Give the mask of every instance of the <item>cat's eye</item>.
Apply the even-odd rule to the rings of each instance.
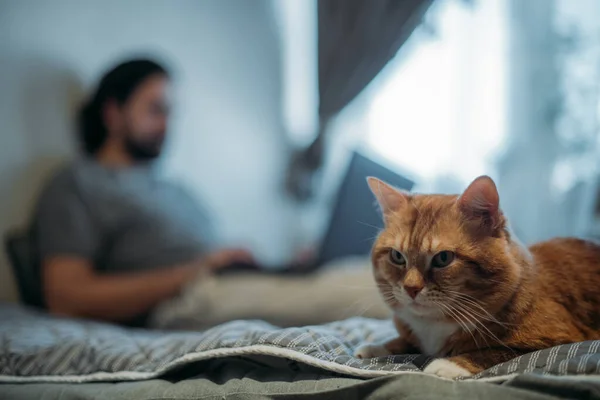
[[[390,249],[389,256],[390,261],[394,264],[401,266],[403,266],[406,264],[406,260],[402,253],[394,249]]]
[[[433,258],[431,262],[431,267],[436,268],[441,268],[445,267],[449,265],[454,261],[455,255],[453,252],[449,251],[443,251],[438,253],[433,257]]]

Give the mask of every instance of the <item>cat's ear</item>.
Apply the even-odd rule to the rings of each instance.
[[[504,221],[499,205],[499,195],[494,181],[489,176],[480,176],[473,181],[458,199],[458,204],[461,211],[468,219],[477,222],[480,227],[487,228],[493,230],[500,228]]]
[[[367,182],[371,190],[375,196],[385,217],[399,210],[408,203],[409,195],[408,193],[394,187],[374,177],[368,177]]]

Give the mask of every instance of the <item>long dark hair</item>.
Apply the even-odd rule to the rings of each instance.
[[[103,115],[103,108],[108,100],[114,100],[123,105],[139,85],[149,77],[156,74],[169,75],[166,69],[156,62],[146,59],[136,59],[119,64],[104,75],[92,96],[82,107],[78,116],[78,133],[82,148],[87,153],[93,156],[100,148],[106,139],[107,132]]]

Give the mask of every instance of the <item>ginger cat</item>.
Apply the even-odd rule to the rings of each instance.
[[[368,182],[383,211],[385,228],[374,244],[372,259],[374,277],[386,302],[394,313],[394,321],[400,336],[384,344],[363,346],[357,350],[356,357],[370,358],[394,354],[421,353],[436,357],[423,371],[447,378],[466,377],[522,354],[562,344],[600,338],[600,245],[577,239],[556,239],[534,245],[528,249],[521,245],[508,229],[507,221],[499,207],[499,196],[492,178],[483,176],[472,182],[462,195],[421,195],[404,193],[374,178],[369,178]]]

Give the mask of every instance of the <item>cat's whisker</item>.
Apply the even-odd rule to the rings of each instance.
[[[471,316],[466,315],[461,311],[459,311],[455,309],[455,311],[461,313],[469,322],[471,326],[471,332],[473,332],[478,333],[485,342],[487,348],[491,348],[492,347],[488,341],[486,337],[496,340],[484,331],[478,326],[478,321],[476,320]],[[482,346],[477,346],[480,347]]]
[[[461,297],[466,298],[478,304],[479,305],[483,305],[483,303],[478,299],[468,294],[457,291],[450,290],[446,290],[447,292]]]
[[[476,338],[475,334],[472,331],[472,329],[469,329],[468,325],[466,322],[462,327],[463,331],[465,331],[469,333],[472,338],[477,349],[480,355],[483,349],[483,348],[479,343]],[[489,344],[484,336],[480,334],[484,340],[488,348],[490,347]],[[446,306],[442,303],[440,303],[441,306]]]
[[[454,298],[452,300],[455,302],[460,303],[464,306],[470,305],[469,309],[476,315],[483,319],[488,321],[493,322],[504,327],[511,325],[516,325],[506,322],[501,322],[488,311],[484,308],[482,304],[476,299],[468,295],[458,292],[448,290],[447,293],[453,294]],[[475,310],[472,308],[475,307]]]
[[[389,285],[380,285],[378,284],[377,286],[382,293],[385,292],[389,293],[393,293],[394,292],[394,288]]]
[[[472,322],[485,330],[485,332],[479,329],[478,330],[482,333],[484,333],[489,337],[494,340],[501,345],[511,351],[513,352],[515,351],[508,346],[502,341],[484,324],[480,321],[475,318],[469,311],[464,309],[459,309],[466,314],[471,316],[472,320]],[[455,309],[457,308],[456,306]]]
[[[384,228],[381,227],[378,227],[364,222],[359,220],[355,221],[365,226],[370,227],[378,231],[380,231]]]
[[[496,321],[499,321],[490,313],[476,300],[465,296],[459,293],[456,293],[453,299],[454,301],[467,303],[479,309],[486,315],[490,318]]]
[[[484,324],[476,318],[473,315],[470,311],[464,308],[459,308],[460,304],[455,304],[455,308],[448,304],[448,306],[452,307],[455,311],[464,313],[472,324],[474,329],[485,339],[485,336],[487,336],[509,350],[514,353],[514,350],[509,347],[503,342]],[[486,344],[490,347],[488,343],[486,339]]]
[[[478,312],[477,309],[474,309],[468,304],[457,302],[457,306],[458,305],[463,309],[467,310],[476,317],[481,320],[489,322],[494,323],[505,328],[506,328],[506,324],[503,323],[494,318],[491,318],[485,315]]]
[[[379,235],[377,235],[364,239],[363,243],[364,242],[370,242],[375,240],[378,236]]]
[[[454,299],[458,298],[462,300],[466,300],[478,306],[483,308],[485,312],[485,309],[482,304],[479,300],[469,295],[460,292],[447,289],[443,291],[449,298]]]
[[[460,315],[466,320],[464,330],[470,333],[477,347],[479,348],[481,347],[477,341],[473,332],[474,331],[480,335],[484,341],[487,347],[490,347],[490,345],[486,338],[486,337],[480,329],[469,316],[461,312],[451,305],[450,304],[446,304],[447,307]],[[470,324],[471,328],[468,328]]]
[[[468,330],[467,327],[466,323],[459,317],[457,315],[454,311],[444,304],[440,302],[434,301],[432,302],[437,305],[444,315],[450,316],[453,320],[459,324],[463,330]]]
[[[453,294],[459,296],[463,297],[468,298],[476,302],[479,302],[479,300],[472,296],[461,292],[448,289],[445,289],[444,292]]]
[[[388,283],[383,283],[375,282],[376,286],[386,288],[390,288],[391,290],[392,286],[392,285]]]
[[[476,326],[475,327],[476,331],[478,331],[482,336],[484,335],[492,339],[503,347],[512,352],[516,355],[516,354],[513,349],[512,349],[503,342],[494,334],[482,324],[478,321],[476,321],[477,324],[485,329],[485,331]],[[488,347],[491,348],[491,345],[490,347],[488,343]]]
[[[494,323],[508,330],[509,325],[516,325],[509,323],[500,321],[480,306],[476,305],[471,305],[463,300],[455,302],[464,308],[469,310],[471,312],[476,316],[483,320]],[[485,313],[483,314],[480,313],[479,310],[483,311]],[[473,306],[477,306],[479,308],[474,309]]]
[[[466,309],[457,307],[458,303],[453,306],[448,304],[451,308],[460,313],[464,316],[466,314],[465,318],[470,322],[474,330],[479,333],[486,342],[489,348],[490,346],[485,338],[486,336],[502,345],[502,346],[509,348],[484,324],[476,318]]]
[[[502,325],[515,325],[508,323],[503,323],[501,322],[485,309],[484,305],[477,299],[467,294],[451,290],[445,290],[446,295],[451,294],[450,298],[455,301],[465,301],[475,307],[483,313],[492,321]]]
[[[447,308],[444,304],[433,300],[432,303],[435,304],[442,313],[444,316],[448,316],[449,317],[463,328],[462,321],[456,317],[452,311]]]
[[[480,346],[475,337],[471,331],[468,327],[468,324],[465,322],[460,318],[456,317],[456,315],[449,307],[442,303],[441,302],[433,301],[435,305],[436,303],[440,308],[440,309],[444,315],[448,315],[443,311],[445,310],[452,314],[454,314],[454,316],[450,315],[450,317],[456,321],[459,325],[463,331],[465,331],[469,333],[473,339],[477,347],[481,347]]]
[[[392,304],[398,301],[397,300],[397,299],[393,292],[389,290],[381,290],[380,292],[382,297],[385,303]]]
[[[357,316],[361,317],[371,309],[373,308],[374,304],[371,304],[363,308],[364,309],[357,314],[352,316]]]
[[[375,305],[375,303],[371,302],[363,306],[360,310],[361,311],[355,312],[353,310],[354,308],[360,300],[357,300],[345,309],[344,315],[355,317],[361,317]]]

